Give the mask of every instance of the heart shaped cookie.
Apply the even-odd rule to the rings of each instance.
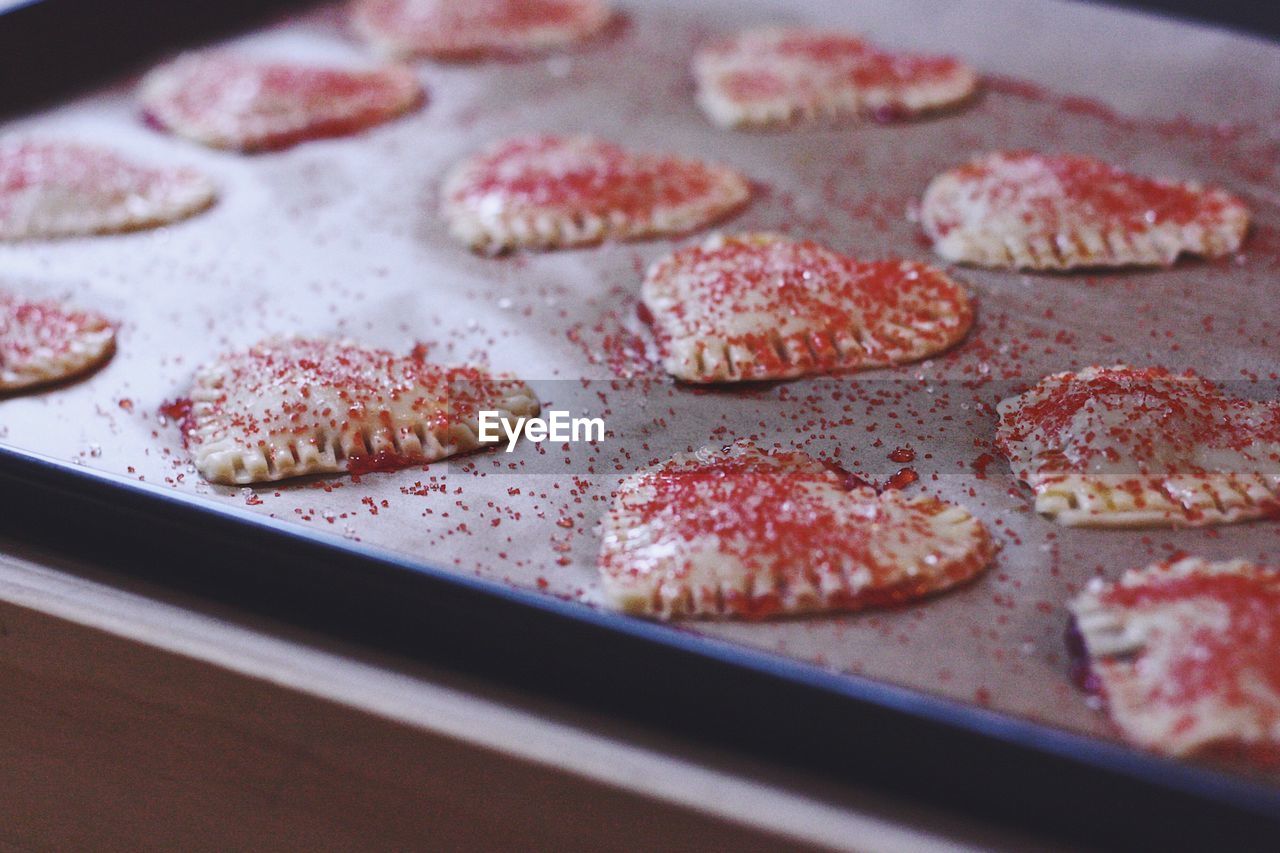
[[[830,30],[769,27],[744,31],[699,49],[694,62],[699,104],[714,123],[726,127],[753,127],[865,115],[882,120],[901,118],[957,104],[971,96],[977,86],[977,74],[955,58],[886,52],[856,35]]]
[[[1050,375],[1026,392],[1000,402],[997,447],[1009,460],[1015,475],[1035,490],[1037,510],[1068,526],[1124,527],[1133,526],[1195,526],[1236,522],[1275,514],[1280,508],[1280,403],[1231,398],[1213,384],[1189,372],[1177,376],[1163,369],[1116,366]]]
[[[383,53],[399,57],[423,56],[441,59],[466,59],[489,55],[516,55],[565,47],[584,40],[601,31],[611,19],[610,7],[602,0],[353,0],[351,14],[354,29],[368,42]]]
[[[202,175],[191,169],[154,168],[138,165],[104,149],[59,142],[13,141],[0,144],[0,241],[69,237],[136,230],[164,225],[192,215],[210,206],[216,197],[213,185]]]
[[[1082,267],[1171,266],[1182,253],[1216,257],[1237,252],[1247,231],[1250,216],[1243,202],[1225,191],[1197,184],[1142,177],[1090,158],[1016,151],[990,154],[936,176],[925,191],[921,207],[921,225],[938,253],[949,260],[993,267],[1060,270]]]
[[[1217,563],[1190,557],[1126,572],[1117,583],[1096,580],[1070,604],[1078,647],[1071,650],[1085,659],[1089,681],[1105,698],[1110,715],[1125,737],[1142,747],[1181,756],[1216,747],[1274,760],[1280,753],[1280,570],[1238,560]]]
[[[983,570],[993,557],[993,544],[984,526],[963,508],[928,496],[906,497],[896,489],[879,495],[870,487],[851,485],[848,475],[800,452],[764,452],[743,441],[727,448],[680,455],[624,479],[604,523],[604,536],[598,564],[606,599],[614,608],[649,617],[727,617],[762,618],[771,615],[853,610],[904,603],[969,580]]]
[[[403,114],[423,101],[423,88],[411,70],[400,67],[363,71],[259,61],[222,52],[187,54],[148,73],[140,87],[140,99],[146,120],[158,127],[212,147],[245,151],[281,149],[309,139],[351,134]]]
[[[744,205],[751,193],[746,178],[725,167],[675,156],[632,153],[616,145],[588,136],[525,136],[501,142],[460,163],[444,181],[442,210],[454,235],[477,251],[497,252],[518,247],[553,248],[590,244],[609,239],[625,240],[678,234],[706,226]]]
[[[768,233],[712,237],[700,245],[684,248],[650,266],[641,294],[649,311],[667,371],[684,381],[711,382],[776,379],[807,374],[868,368],[921,359],[952,346],[964,336],[973,321],[973,312],[965,289],[937,269],[908,260],[858,261],[809,241],[797,241]]]
[[[114,351],[115,327],[110,321],[92,312],[73,310],[52,302],[24,300],[8,293],[0,293],[0,394],[64,380],[89,372],[107,361]]]
[[[433,461],[479,448],[478,413],[483,410],[498,411],[502,420],[537,414],[540,404],[522,382],[474,367],[444,367],[426,362],[419,351],[403,356],[342,341],[287,339],[266,341],[246,351],[229,354],[197,371],[182,428],[200,474],[213,483],[248,484],[318,473],[386,471]]]

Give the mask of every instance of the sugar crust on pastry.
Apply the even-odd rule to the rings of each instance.
[[[967,291],[939,269],[906,260],[863,261],[839,254],[815,242],[795,240],[773,234],[756,233],[727,236],[717,235],[659,260],[649,268],[642,290],[668,373],[688,382],[710,382],[775,379],[817,373],[870,368],[917,360],[947,349],[964,337],[974,319]]]
[[[1235,399],[1193,373],[1175,374],[1160,368],[1134,368],[1123,365],[1049,375],[1025,393],[1000,401],[996,443],[1017,477],[1034,490],[1036,510],[1065,525],[1096,527],[1197,526],[1224,524],[1274,515],[1280,510],[1280,402]]]
[[[423,87],[411,69],[395,66],[365,71],[257,60],[221,51],[185,54],[152,70],[143,80],[138,91],[144,115],[154,125],[211,147],[243,151],[278,150],[309,139],[351,134],[401,115],[423,102]]]
[[[55,302],[26,300],[0,291],[0,394],[36,387],[76,377],[92,371],[110,358],[115,348],[115,326],[109,320],[93,312],[72,309]]]
[[[265,341],[245,351],[231,353],[200,369],[194,378],[184,433],[198,470],[208,481],[225,484],[246,484],[280,480],[307,474],[388,470],[430,462],[481,447],[477,423],[479,410],[498,410],[503,420],[536,415],[540,406],[532,391],[521,381],[473,367],[445,367],[427,362],[419,351],[404,356],[343,341],[289,338]]]
[[[472,59],[488,55],[518,55],[564,48],[588,39],[603,30],[612,18],[612,10],[604,0],[354,0],[350,6],[352,25],[357,34],[382,54],[400,57],[420,56],[446,60]]]
[[[0,143],[0,241],[62,238],[131,231],[165,225],[188,217],[209,207],[217,197],[213,184],[202,174],[189,168],[162,168],[139,165],[107,149],[58,141],[12,140]]]
[[[1021,151],[994,152],[936,176],[925,190],[921,206],[921,225],[938,253],[948,260],[983,266],[1038,270],[1062,270],[1093,267],[1170,266],[1183,254],[1217,257],[1238,251],[1249,227],[1249,213],[1243,201],[1223,190],[1195,183],[1143,177],[1092,158]]]
[[[1106,701],[1108,713],[1126,738],[1139,746],[1175,756],[1185,756],[1216,747],[1234,746],[1265,755],[1280,755],[1280,571],[1243,560],[1212,562],[1191,556],[1126,572],[1118,582],[1093,581],[1070,605],[1090,677]]]
[[[499,142],[460,162],[444,180],[442,211],[454,236],[475,250],[494,253],[516,248],[550,249],[593,244],[606,240],[629,240],[681,234],[711,224],[746,204],[751,192],[746,178],[726,167],[694,159],[634,152],[592,136],[528,135]]]
[[[767,27],[747,30],[700,48],[693,65],[698,88],[698,102],[710,119],[719,126],[735,128],[791,124],[864,115],[883,119],[903,118],[958,104],[973,95],[978,78],[972,69],[955,58],[886,51],[854,34],[821,29]]]
[[[606,601],[614,608],[651,618],[710,617],[763,618],[767,616],[856,610],[905,603],[967,581],[982,571],[993,557],[993,544],[984,526],[964,508],[926,496],[907,497],[895,489],[879,494],[840,471],[800,452],[765,452],[743,441],[729,447],[679,455],[624,479],[606,517],[598,565]]]

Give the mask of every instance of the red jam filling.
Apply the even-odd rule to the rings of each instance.
[[[162,403],[158,410],[161,415],[179,427],[181,433],[184,447],[188,444],[190,435],[195,428],[195,422],[192,411],[193,401],[188,398],[178,398]]]
[[[420,464],[423,460],[421,456],[400,453],[395,451],[382,450],[373,454],[351,454],[347,460],[347,470],[354,475],[361,475],[371,473],[396,471],[416,464]]]

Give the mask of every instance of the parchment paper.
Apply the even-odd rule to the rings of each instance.
[[[208,214],[156,232],[0,248],[0,285],[101,309],[122,322],[119,353],[104,370],[72,386],[0,402],[0,441],[395,549],[428,563],[594,604],[597,522],[622,474],[674,452],[745,436],[807,449],[881,480],[903,466],[886,458],[897,446],[912,446],[921,488],[964,503],[990,524],[1004,547],[992,571],[968,588],[895,612],[753,624],[697,624],[693,630],[1110,738],[1111,728],[1069,681],[1063,647],[1064,603],[1093,574],[1111,576],[1179,549],[1211,557],[1276,558],[1280,526],[1271,522],[1203,531],[1075,532],[1038,518],[1002,460],[987,461],[995,400],[1055,370],[1125,361],[1195,369],[1246,396],[1274,393],[1280,260],[1277,122],[1280,118],[1280,47],[1263,41],[1081,4],[1040,0],[753,2],[656,0],[624,4],[625,18],[608,37],[573,54],[519,62],[418,66],[431,97],[424,111],[354,138],[309,143],[283,153],[246,157],[212,151],[151,131],[138,122],[129,80],[2,130],[101,142],[150,162],[198,165],[221,185],[222,201]],[[529,130],[591,131],[641,149],[698,155],[736,165],[759,183],[756,201],[725,228],[787,230],[866,257],[932,258],[906,213],[933,173],[993,147],[1030,147],[1095,154],[1144,172],[1220,183],[1253,204],[1257,225],[1241,256],[1220,263],[1184,262],[1174,270],[1095,275],[1033,275],[962,270],[980,305],[978,326],[958,351],[932,362],[836,379],[805,380],[732,392],[678,388],[636,359],[634,306],[643,267],[681,241],[664,241],[496,259],[476,257],[451,241],[435,212],[439,178],[455,160],[489,140]],[[175,430],[156,415],[162,401],[182,396],[197,364],[270,334],[347,335],[404,352],[421,340],[443,361],[478,359],[525,376],[550,404],[606,418],[611,435],[595,449],[532,446],[391,474],[316,479],[249,490],[210,487],[192,469]],[[771,21],[828,23],[866,31],[886,45],[957,53],[996,79],[982,98],[964,110],[920,122],[760,133],[718,131],[697,110],[687,69],[694,45],[715,32]],[[360,63],[367,56],[345,33],[340,9],[328,6],[236,41],[237,48],[263,55]],[[1065,101],[1006,77],[1099,101]]]

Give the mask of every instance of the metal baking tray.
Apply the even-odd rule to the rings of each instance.
[[[1280,780],[1239,766],[1169,761],[1126,748],[1067,676],[1064,603],[1090,576],[1112,576],[1172,552],[1273,558],[1280,526],[1271,522],[1200,531],[1079,531],[1041,520],[991,448],[995,401],[1052,371],[1117,361],[1195,369],[1243,396],[1274,395],[1280,354],[1274,342],[1280,215],[1280,45],[1107,8],[1044,0],[691,3],[631,2],[608,35],[572,53],[518,62],[417,66],[430,95],[422,112],[360,135],[252,157],[215,152],[154,132],[137,119],[131,76],[7,121],[0,132],[95,140],[145,161],[199,166],[221,186],[221,202],[208,213],[156,232],[0,248],[2,286],[92,306],[122,321],[117,357],[87,380],[0,402],[0,477],[8,531],[84,547],[135,572],[524,683],[761,754],[1079,837],[1259,839],[1280,828]],[[440,176],[456,159],[489,140],[529,130],[591,131],[638,148],[703,156],[737,166],[757,183],[756,201],[724,228],[789,231],[862,256],[931,259],[909,213],[930,175],[986,149],[1024,147],[1092,153],[1145,172],[1218,182],[1250,200],[1257,224],[1240,257],[1163,271],[1041,276],[960,269],[978,302],[979,321],[967,341],[947,356],[885,371],[726,390],[689,389],[668,382],[648,362],[635,306],[641,269],[682,240],[495,258],[476,257],[451,240],[435,213]],[[902,610],[764,623],[651,624],[605,612],[595,602],[596,524],[619,477],[671,453],[746,436],[802,448],[881,481],[903,465],[887,458],[900,445],[913,447],[920,488],[963,503],[989,524],[1003,546],[993,570],[968,587]],[[243,490],[202,483],[159,407],[184,393],[194,367],[217,354],[277,333],[341,335],[403,351],[424,342],[441,361],[479,360],[524,376],[547,403],[605,418],[610,434],[593,447],[524,446],[395,473],[307,480]],[[753,133],[717,131],[695,108],[687,67],[695,45],[717,31],[766,21],[820,22],[867,31],[887,45],[960,54],[988,75],[984,94],[968,108],[919,122]],[[229,41],[260,56],[365,62],[335,5],[294,12]]]

